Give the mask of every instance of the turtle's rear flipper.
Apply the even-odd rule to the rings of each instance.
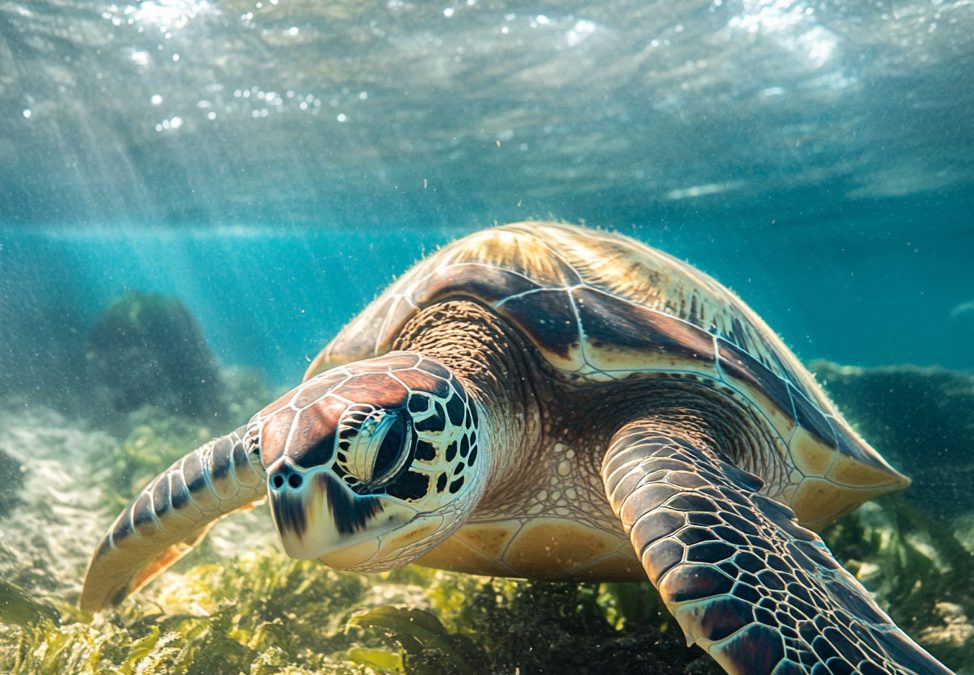
[[[897,628],[854,577],[844,570],[816,534],[798,525],[790,509],[758,493],[762,483],[757,477],[729,463],[703,443],[695,443],[663,419],[646,419],[626,425],[613,438],[603,462],[602,473],[607,495],[650,579],[685,632],[689,644],[700,644],[727,672],[753,675],[813,672],[938,674],[950,672]]]
[[[88,566],[80,601],[81,610],[93,612],[115,604],[143,586],[185,554],[200,541],[214,521],[265,496],[264,474],[253,437],[242,427],[230,434],[213,440],[182,458],[153,480],[117,519],[94,553]]]

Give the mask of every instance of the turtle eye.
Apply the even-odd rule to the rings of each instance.
[[[342,429],[337,464],[348,476],[346,482],[353,484],[364,483],[371,488],[380,487],[395,478],[408,460],[410,440],[405,415],[399,412],[390,412],[373,409],[369,411],[352,411]]]
[[[405,420],[402,415],[394,414],[387,417],[394,419],[387,427],[378,447],[372,471],[372,484],[382,484],[387,482],[399,472],[408,454],[405,446],[407,437]]]

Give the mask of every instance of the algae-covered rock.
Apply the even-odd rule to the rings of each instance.
[[[944,663],[957,669],[966,664],[974,664],[974,600],[974,560],[970,551],[964,546],[955,526],[926,513],[902,496],[893,495],[865,505],[824,532],[823,537],[836,556],[873,594],[898,625]]]
[[[96,414],[125,413],[147,404],[157,406],[171,413],[204,417],[220,415],[224,412],[217,366],[196,321],[180,301],[160,295],[130,292],[113,302],[101,315],[88,332],[85,351],[86,371],[94,396],[92,412]]]
[[[153,672],[288,674],[333,673],[600,673],[717,674],[721,669],[698,648],[687,649],[682,633],[649,584],[574,584],[489,578],[409,567],[391,573],[364,575],[336,572],[316,562],[289,560],[281,550],[266,509],[261,506],[218,523],[199,548],[121,606],[90,621],[74,608],[87,557],[126,499],[175,458],[242,422],[270,396],[255,373],[222,373],[228,417],[218,420],[185,419],[160,406],[144,406],[125,415],[117,437],[91,430],[43,408],[0,403],[0,453],[25,459],[20,498],[0,520],[0,672],[24,673]],[[895,495],[862,508],[825,533],[837,555],[908,632],[956,671],[974,662],[973,536],[974,511],[947,520]],[[850,381],[847,397],[831,392],[869,438],[885,451],[896,435],[877,441],[874,434],[893,426],[870,416],[890,413],[877,399],[881,393],[852,383],[855,371],[843,369]],[[872,392],[868,405],[858,403],[854,392]],[[913,452],[901,443],[895,453]]]
[[[23,476],[23,466],[8,453],[0,450],[0,517],[8,513],[19,500],[24,481]]]
[[[844,366],[818,360],[811,368],[854,427],[889,460],[914,480],[906,491],[868,503],[826,531],[824,537],[839,559],[872,591],[896,622],[936,656],[955,669],[974,662],[974,538],[968,525],[974,523],[974,400],[974,375],[941,369],[906,366],[868,368]]]
[[[915,501],[949,518],[974,510],[974,493],[970,490],[974,482],[974,374],[941,369],[904,366],[870,368],[843,366],[824,361],[815,361],[812,368],[835,402],[866,439],[914,480],[908,494]]]

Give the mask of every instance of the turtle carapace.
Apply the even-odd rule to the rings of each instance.
[[[909,483],[847,424],[794,355],[759,317],[729,290],[681,261],[622,236],[554,223],[527,222],[473,233],[415,265],[338,334],[314,361],[304,382],[253,416],[249,424],[192,452],[152,481],[114,523],[90,561],[80,605],[89,612],[119,602],[179,558],[217,518],[266,497],[286,552],[295,558],[317,558],[337,568],[375,572],[414,563],[482,574],[577,580],[649,579],[687,635],[730,673],[949,673],[891,622],[858,581],[838,564],[814,530],[845,514],[865,500]]]

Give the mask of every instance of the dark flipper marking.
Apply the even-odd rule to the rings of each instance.
[[[115,604],[140,588],[188,552],[205,534],[214,521],[234,510],[244,507],[265,496],[264,473],[258,458],[247,451],[246,427],[242,427],[230,434],[213,440],[179,460],[152,481],[119,516],[93,554],[86,573],[80,604],[82,611],[93,612]]]
[[[613,509],[619,516],[650,579],[692,643],[699,644],[730,673],[761,674],[847,672],[930,675],[951,673],[892,623],[856,579],[841,567],[817,534],[798,525],[790,509],[756,492],[762,485],[756,477],[732,465],[711,449],[695,445],[662,420],[643,420],[629,424],[616,434],[603,461],[603,481]]]

